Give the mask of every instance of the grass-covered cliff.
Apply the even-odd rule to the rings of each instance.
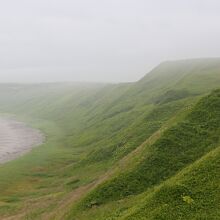
[[[8,84],[0,85],[0,110],[2,114],[13,115],[44,131],[47,137],[46,142],[28,154],[18,159],[0,167],[0,215],[3,219],[12,215],[16,219],[109,219],[189,219],[193,216],[197,219],[206,218],[207,208],[211,220],[219,217],[217,201],[219,197],[218,157],[220,114],[220,97],[218,88],[220,88],[220,59],[202,59],[171,62],[165,62],[154,69],[138,82],[123,84],[78,84],[68,83],[26,85]],[[208,186],[211,191],[208,197]],[[205,197],[199,201],[199,196]],[[207,187],[202,182],[207,182]]]

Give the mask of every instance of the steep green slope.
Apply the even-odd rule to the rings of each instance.
[[[143,192],[149,188],[161,184],[174,175],[206,154],[213,149],[217,147],[220,141],[220,90],[216,90],[208,96],[201,99],[201,101],[194,107],[192,111],[184,120],[168,130],[167,130],[159,140],[149,148],[147,155],[141,163],[131,171],[126,173],[121,174],[117,177],[101,185],[83,200],[79,208],[80,212],[85,212],[94,206],[98,206],[104,203],[125,198],[130,195],[135,195]],[[153,219],[171,219],[171,216],[176,216],[180,218],[179,213],[175,213],[175,212],[168,215],[162,211],[160,213],[156,211],[153,215],[157,216],[161,215],[161,218],[154,217]],[[144,213],[142,217],[141,210],[135,219],[148,219]],[[219,166],[217,163],[212,165],[216,168],[212,177],[218,179],[219,177],[213,175],[218,171]],[[211,193],[216,193],[217,199],[219,196],[217,189],[215,187]],[[158,193],[159,198],[167,198],[162,193]],[[174,199],[175,197],[170,198],[168,193],[166,190],[168,201]],[[212,179],[208,182],[216,187],[218,183],[212,183]],[[187,196],[182,198],[188,201],[192,201]],[[205,215],[205,210],[201,210],[202,214]],[[184,215],[181,219],[187,219]],[[183,193],[187,193],[183,188]],[[73,216],[77,213],[73,212]],[[152,206],[148,209],[151,210]],[[172,202],[175,204],[175,200]]]
[[[172,220],[179,219],[183,220],[194,219],[209,219],[214,220],[219,219],[220,213],[219,214],[220,207],[219,203],[220,195],[219,191],[220,189],[220,146],[208,153],[194,163],[181,170],[178,174],[150,190],[147,191],[137,196],[132,196],[119,201],[112,202],[99,207],[94,207],[86,212],[75,213],[69,219],[77,219],[90,220],[94,219],[99,220],[135,220],[168,219]]]
[[[209,59],[207,60],[195,60],[171,62],[166,62],[158,66],[150,73],[146,75],[143,79],[136,83],[129,85],[128,89],[110,105],[103,104],[108,108],[102,108],[106,110],[93,118],[95,126],[100,128],[99,132],[110,132],[114,140],[116,139],[121,128],[129,126],[131,122],[133,125],[134,136],[137,138],[142,136],[143,137],[139,142],[135,142],[132,146],[137,146],[156,130],[160,127],[156,126],[154,130],[150,133],[147,132],[148,129],[152,129],[153,125],[144,127],[143,126],[146,121],[145,115],[152,114],[149,112],[156,112],[163,108],[165,112],[166,107],[163,103],[171,106],[166,108],[168,113],[172,108],[174,109],[177,107],[170,107],[173,105],[172,101],[182,101],[183,106],[186,99],[208,92],[220,86],[220,59]],[[107,143],[103,143],[104,148],[99,151],[104,151],[113,155],[118,153],[113,151],[121,150],[118,148],[112,149],[113,147],[107,144],[113,140],[108,140]],[[131,145],[132,141],[123,132],[119,134],[119,139],[126,139]],[[123,141],[118,140],[119,146],[124,146]],[[86,130],[85,135],[86,137],[90,134],[90,130]],[[144,128],[135,134],[135,133],[140,127]],[[160,122],[160,114],[157,114],[158,120]],[[95,131],[92,126],[91,128],[91,133]],[[102,107],[102,102],[98,107],[98,108]],[[138,120],[140,124],[136,124]],[[114,146],[118,145],[114,142]],[[162,119],[161,124],[164,122]]]
[[[152,192],[144,195],[139,205],[127,211],[118,219],[123,220],[130,220],[159,219],[168,219],[172,220],[177,219],[214,219],[212,220],[220,219],[220,203],[219,205],[220,197],[220,147],[218,147],[188,167],[184,169],[174,177],[162,184]]]
[[[133,172],[125,173],[113,180],[100,187],[97,191],[90,195],[90,198],[85,202],[87,207],[95,202],[97,205],[105,202],[122,198],[129,195],[140,193],[150,187],[163,181],[173,175],[185,166],[193,162],[203,155],[218,144],[220,135],[220,127],[219,129],[220,121],[220,90],[214,92],[210,95],[204,98],[196,105],[191,114],[190,114],[179,124],[165,132],[163,136],[151,147],[151,152],[138,167],[137,166]]]

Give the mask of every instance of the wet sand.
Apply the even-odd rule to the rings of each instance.
[[[33,148],[43,143],[44,139],[43,135],[39,130],[31,128],[24,123],[11,119],[0,118],[0,164],[7,162],[16,158],[23,155],[28,152]]]

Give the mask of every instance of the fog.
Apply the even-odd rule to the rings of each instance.
[[[0,82],[35,82],[78,81],[114,82],[133,81],[137,80],[147,73],[153,67],[163,61],[168,60],[207,57],[220,57],[220,0],[166,0],[82,0],[78,1],[74,0],[9,0],[0,2]]]

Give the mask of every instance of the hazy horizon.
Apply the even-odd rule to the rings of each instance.
[[[170,60],[166,60],[157,64],[147,72],[142,75],[138,79],[131,81],[96,81],[90,80],[92,81],[86,80],[79,81],[73,80],[61,80],[55,81],[51,80],[43,81],[9,81],[1,82],[0,80],[0,84],[21,84],[34,84],[60,84],[58,83],[63,84],[61,83],[68,84],[74,84],[79,85],[79,84],[83,85],[83,84],[87,85],[91,84],[98,84],[102,85],[107,84],[114,84],[133,83],[137,82],[143,78],[149,73],[151,72],[160,65],[167,62],[190,61],[194,61],[199,60],[197,61],[208,60],[220,60],[220,57],[205,57],[201,58],[190,58],[184,59]]]
[[[91,1],[85,0],[80,1],[60,0],[41,0],[37,1],[29,0],[10,0],[0,3],[0,83],[31,83],[54,82],[130,82],[139,80],[152,69],[163,61],[198,58],[220,57],[220,46],[219,42],[220,34],[220,2],[216,0],[187,0],[183,2],[172,0],[165,1],[159,0],[152,1],[146,0],[117,0],[107,1],[95,0]]]

